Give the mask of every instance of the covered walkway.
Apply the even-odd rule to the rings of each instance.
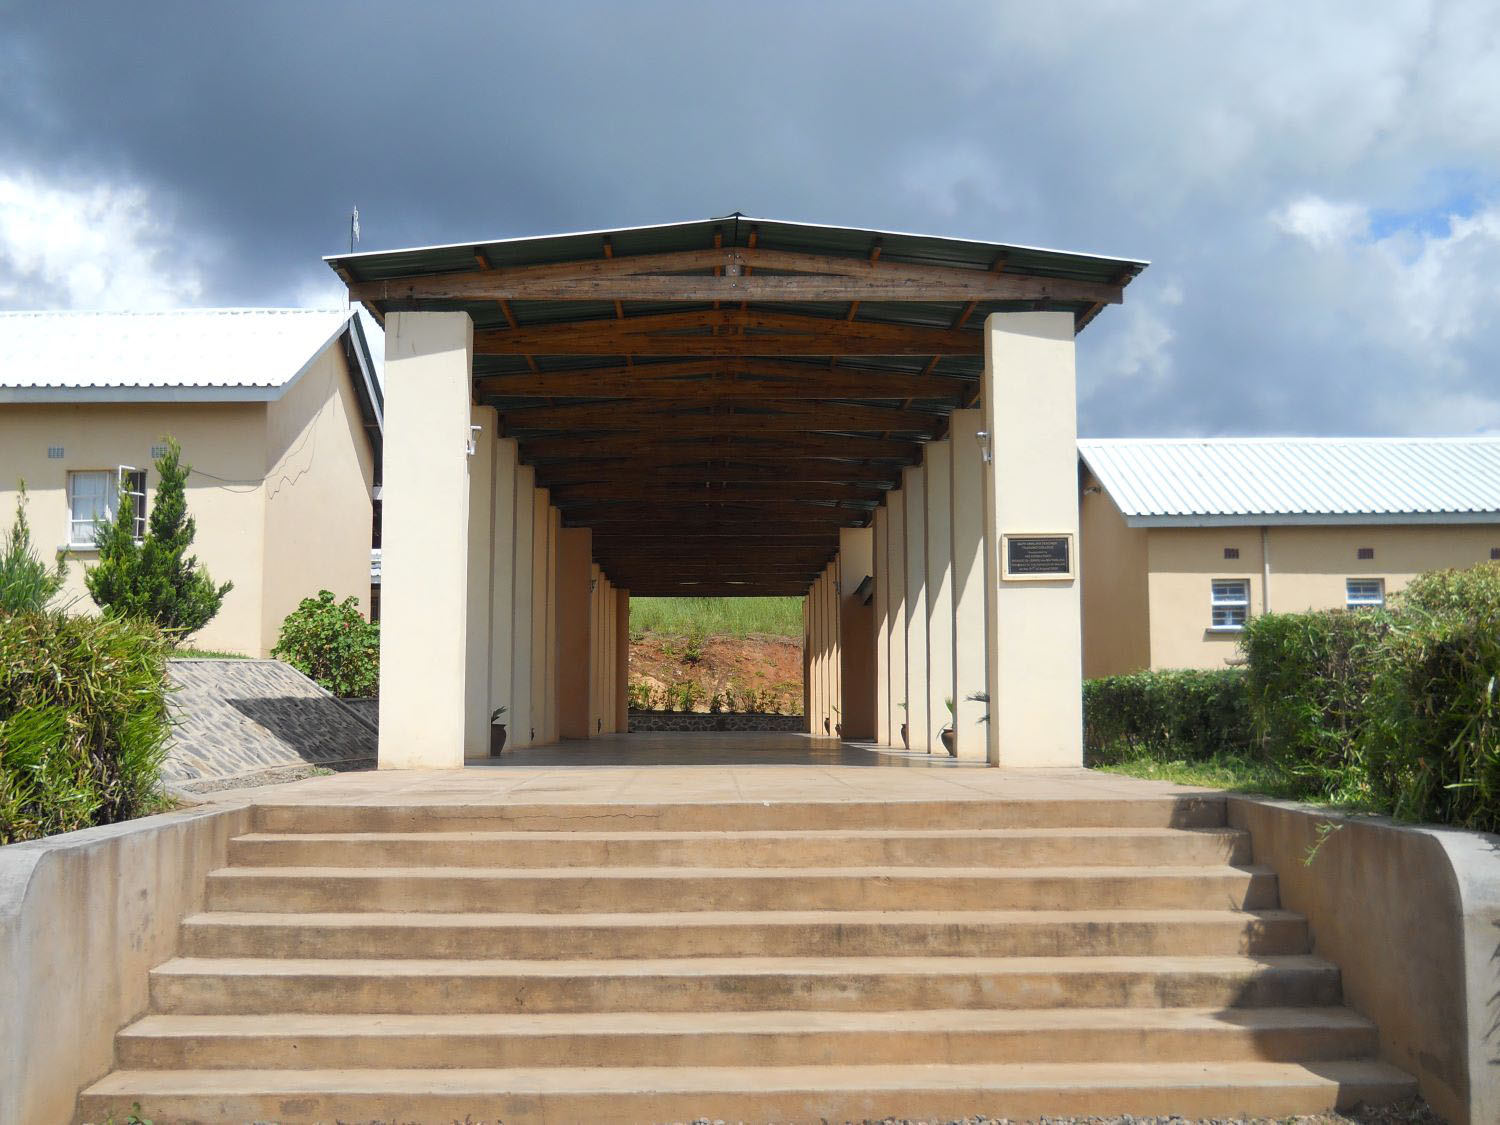
[[[711,733],[619,733],[545,747],[532,747],[473,764],[475,768],[531,768],[556,765],[599,767],[674,766],[820,766],[947,768],[984,766],[982,761],[962,761],[946,756],[882,746],[869,742],[852,742],[800,734],[749,732],[715,732]]]
[[[660,226],[336,256],[329,263],[387,330],[380,765],[453,768],[488,754],[490,713],[503,706],[514,750],[625,732],[629,595],[799,595],[804,597],[808,730],[928,752],[951,720],[960,758],[1014,766],[1080,765],[1081,729],[1074,337],[1145,267],[1138,261],[983,242],[733,217]]]

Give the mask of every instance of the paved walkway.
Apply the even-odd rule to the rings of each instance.
[[[723,733],[608,736],[581,743],[508,752],[498,761],[450,771],[373,771],[340,774],[234,794],[283,803],[371,804],[601,804],[999,800],[1114,800],[1200,793],[1204,790],[1080,769],[997,770],[940,756],[887,751],[803,735]]]

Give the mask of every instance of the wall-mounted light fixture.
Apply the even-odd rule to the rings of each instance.
[[[469,425],[469,436],[467,442],[467,455],[472,456],[476,453],[478,436],[484,428],[480,425]]]
[[[990,435],[988,431],[981,430],[976,432],[975,436],[977,441],[981,444],[982,448],[981,456],[982,462],[987,464],[993,461],[993,451],[990,444]]]

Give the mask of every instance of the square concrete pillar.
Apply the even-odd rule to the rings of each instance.
[[[876,735],[876,643],[873,603],[868,607],[858,589],[866,578],[874,578],[874,530],[867,528],[840,528],[839,575],[839,621],[841,705],[844,738],[873,739]]]
[[[905,554],[906,610],[906,678],[905,693],[911,750],[930,752],[933,744],[932,730],[928,702],[927,604],[925,542],[925,471],[920,467],[909,467],[903,471],[903,489],[906,515],[903,542]]]
[[[381,657],[378,760],[380,768],[458,768],[464,761],[466,708],[470,461],[468,447],[471,420],[472,322],[466,313],[394,312],[386,320]]]
[[[953,590],[953,658],[958,758],[986,760],[988,705],[970,697],[986,692],[985,616],[986,578],[984,543],[984,464],[978,435],[983,428],[980,410],[957,410],[950,415],[951,464],[951,535]]]
[[[924,450],[926,583],[929,733],[933,752],[942,750],[940,731],[954,721],[949,704],[956,708],[953,663],[953,590],[951,566],[951,442],[944,440],[929,443]]]
[[[901,746],[905,744],[900,731],[903,726],[909,727],[906,679],[907,658],[906,645],[905,490],[899,489],[887,494],[886,503],[888,514],[888,576],[887,630],[889,658],[889,679],[891,746]]]
[[[494,444],[494,470],[491,568],[489,574],[491,594],[490,608],[491,618],[490,709],[505,706],[508,712],[502,717],[508,727],[508,740],[514,729],[513,667],[515,646],[514,581],[516,527],[514,514],[517,473],[517,442],[510,438],[500,438]],[[474,756],[488,756],[487,744],[482,754]]]
[[[549,566],[550,494],[548,489],[533,489],[532,527],[532,592],[533,596],[531,646],[531,731],[533,744],[542,744],[549,741],[551,702],[548,693],[547,669],[549,648],[548,623],[547,617],[551,594],[551,576]]]
[[[629,613],[630,597],[628,589],[616,590],[615,623],[616,659],[619,675],[616,687],[615,712],[615,730],[620,733],[627,733],[629,728],[628,704],[630,631],[629,624]]]
[[[982,406],[994,454],[987,477],[985,548],[995,572],[987,602],[986,639],[990,704],[989,761],[1008,767],[1061,767],[1082,765],[1081,640],[1077,550],[1078,517],[1074,319],[1070,312],[993,313],[986,320]],[[1026,573],[1007,576],[1002,553],[1005,537],[1058,536],[1067,540],[1072,574]]]
[[[596,564],[590,566],[589,609],[589,666],[590,672],[588,733],[591,738],[602,731],[602,688],[603,672],[601,612],[602,585],[600,568]]]
[[[533,646],[532,641],[533,590],[535,471],[533,467],[522,465],[517,468],[514,507],[513,619],[512,676],[509,733],[511,741],[517,748],[533,744],[532,679]]]
[[[894,733],[890,724],[891,701],[890,692],[890,645],[888,611],[889,591],[889,568],[887,558],[889,546],[889,513],[883,506],[874,512],[872,558],[874,578],[872,607],[875,648],[875,739],[878,744],[889,745]]]
[[[591,734],[592,649],[590,636],[591,578],[591,531],[586,528],[559,528],[557,536],[557,689],[559,736],[564,739],[587,739]]]
[[[490,741],[492,637],[491,632],[492,599],[491,576],[495,514],[493,501],[495,448],[498,416],[492,407],[476,406],[471,408],[471,441],[474,451],[470,456],[469,493],[469,534],[465,700],[465,759],[488,757]]]
[[[547,559],[548,589],[545,626],[546,632],[546,658],[545,665],[547,710],[544,717],[545,743],[555,743],[561,738],[560,681],[560,649],[559,620],[560,578],[558,567],[561,529],[560,511],[549,503],[548,512]]]

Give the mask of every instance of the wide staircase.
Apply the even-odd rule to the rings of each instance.
[[[1388,1101],[1416,1092],[1409,1077],[1375,1060],[1376,1028],[1342,1005],[1338,967],[1310,955],[1305,919],[1280,909],[1275,873],[1252,864],[1247,834],[1224,826],[1224,801],[1208,797],[1145,800],[603,805],[260,806],[255,831],[232,841],[228,867],[211,874],[206,912],[184,920],[180,956],[153,971],[150,1013],[118,1034],[117,1069],[81,1095],[81,1120],[125,1119],[134,1104],[153,1121],[533,1122],[845,1121],[1098,1114],[1284,1115]]]

